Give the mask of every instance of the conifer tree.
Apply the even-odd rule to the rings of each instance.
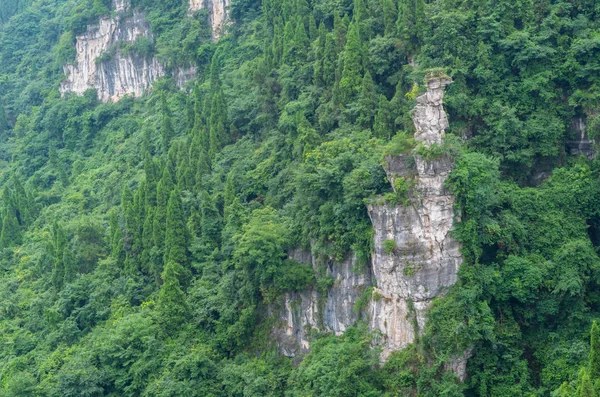
[[[0,247],[7,248],[13,245],[21,244],[21,232],[20,227],[17,216],[16,211],[15,205],[10,201],[5,208],[2,220],[2,227],[0,235]]]
[[[379,95],[379,98],[377,108],[377,113],[375,117],[373,129],[375,137],[383,139],[390,139],[394,132],[392,115],[391,114],[390,103],[384,95]]]
[[[154,236],[153,237],[154,229],[154,214],[155,208],[151,207],[147,209],[146,217],[143,224],[142,241],[141,267],[146,274],[154,275],[157,279],[160,275],[160,271],[157,271],[152,260],[152,251],[155,247]]]
[[[125,253],[123,245],[123,235],[122,230],[119,223],[118,214],[118,210],[114,207],[109,214],[109,222],[111,237],[110,241],[111,249],[111,255],[114,259],[117,264],[121,266],[123,265],[125,258]]]
[[[578,397],[597,397],[589,374],[584,367],[580,371],[578,379],[578,383],[575,396]]]
[[[167,331],[172,331],[177,329],[185,320],[189,312],[189,307],[180,282],[182,266],[175,262],[167,262],[164,270],[162,274],[162,278],[163,284],[159,293],[157,305],[157,309],[161,315],[160,321]]]
[[[346,45],[346,39],[348,27],[348,18],[342,19],[337,9],[334,13],[334,34],[337,46],[337,53],[343,51]]]
[[[321,87],[325,86],[323,71],[323,66],[325,59],[325,50],[326,46],[327,34],[325,27],[323,23],[319,26],[318,35],[318,40],[316,49],[315,60],[315,65],[313,75],[313,81],[315,85]]]
[[[342,76],[340,82],[340,99],[342,104],[347,104],[353,101],[360,92],[362,84],[362,44],[359,32],[358,23],[352,22],[349,28],[347,41],[344,53]]]
[[[184,266],[187,262],[187,251],[189,244],[189,237],[186,225],[186,222],[179,193],[174,189],[170,195],[167,210],[165,244],[165,263],[170,262],[174,262]]]
[[[425,4],[424,0],[399,0],[397,27],[398,35],[403,42],[408,55],[410,55],[416,51],[420,43],[421,32],[423,28],[425,17]]]
[[[396,32],[396,22],[398,18],[398,13],[396,5],[394,0],[383,0],[383,15],[385,30],[385,36],[393,36]]]
[[[313,15],[311,14],[309,18],[309,24],[308,28],[309,38],[311,42],[317,39],[319,32],[317,28],[316,21]]]
[[[210,247],[210,251],[219,244],[222,225],[222,222],[220,214],[216,207],[213,199],[209,193],[203,190],[201,198],[202,199],[200,208],[202,219],[201,223],[202,237],[205,246]]]
[[[211,107],[210,125],[209,148],[208,153],[211,160],[218,153],[219,153],[223,144],[228,142],[229,140],[227,136],[226,126],[228,125],[227,120],[227,107],[221,88],[214,95]]]
[[[74,256],[72,252],[69,248],[65,248],[63,254],[64,278],[64,285],[65,285],[71,282],[76,278],[77,272],[76,261]]]
[[[56,222],[54,222],[52,230],[53,243],[54,259],[54,263],[52,275],[52,284],[57,290],[63,287],[65,277],[64,256],[64,252],[67,246],[68,242],[66,234],[63,228]]]
[[[591,329],[590,344],[589,365],[588,372],[589,370],[589,375],[593,380],[600,379],[600,328],[595,320]]]
[[[296,31],[296,26],[295,20],[288,20],[285,25],[283,36],[283,45],[282,62],[283,64],[292,65],[296,62],[296,52],[297,50],[295,41]]]
[[[374,82],[369,71],[366,72],[363,78],[360,101],[360,112],[358,122],[364,128],[372,128],[377,104],[377,95],[376,95]]]
[[[353,15],[352,22],[357,25],[360,35],[363,40],[368,40],[370,37],[370,29],[367,22],[368,16],[368,11],[367,6],[364,0],[354,0],[353,11]]]
[[[8,119],[6,115],[5,109],[2,103],[0,101],[0,136],[5,136],[5,135],[9,130],[9,126]]]
[[[164,92],[161,95],[161,130],[160,128],[164,152],[167,153],[169,149],[171,141],[175,134],[172,122],[172,116]]]
[[[333,34],[329,33],[326,36],[324,53],[323,60],[323,70],[322,74],[324,83],[326,87],[332,87],[336,80],[336,71],[338,64],[338,53],[335,38]]]

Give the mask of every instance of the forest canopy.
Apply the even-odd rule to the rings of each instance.
[[[145,13],[153,35],[126,50],[158,59],[170,70],[193,64],[197,76],[180,89],[172,77],[159,78],[147,95],[102,104],[94,90],[61,96],[59,86],[65,78],[63,66],[75,60],[75,39],[100,17],[115,13],[109,0],[1,0],[0,15],[0,396],[493,396],[596,396],[600,389],[600,289],[600,171],[594,140],[600,138],[600,3],[589,0],[232,0],[223,36],[213,41],[207,10],[189,14],[185,1],[134,0],[131,6]],[[464,260],[456,285],[429,311],[426,333],[380,366],[377,338],[361,320],[341,336],[312,330],[310,354],[292,359],[280,354],[270,333],[275,321],[268,308],[287,292],[326,291],[335,281],[326,273],[326,262],[357,256],[356,274],[367,271],[373,249],[373,231],[366,205],[373,198],[395,196],[383,169],[384,156],[410,152],[415,146],[411,112],[431,70],[451,76],[444,103],[451,124],[443,149],[456,164],[446,185],[455,196],[456,231]],[[448,361],[468,350],[467,380],[460,382],[448,368]],[[309,250],[319,260],[317,268],[290,258],[294,248]],[[579,149],[583,134],[593,148],[583,154]]]

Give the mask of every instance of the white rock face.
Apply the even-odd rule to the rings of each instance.
[[[274,329],[273,334],[276,339],[280,352],[289,357],[297,357],[309,351],[310,345],[310,334],[312,330],[330,332],[340,335],[344,332],[358,320],[360,314],[354,311],[354,306],[363,291],[372,284],[370,272],[355,272],[357,258],[349,258],[340,263],[331,260],[326,263],[327,269],[326,274],[333,278],[333,285],[323,297],[315,288],[302,292],[287,292],[280,303],[271,307],[271,311],[280,320]],[[289,256],[299,262],[312,265],[316,271],[317,267],[317,259],[308,252],[303,250],[297,250]]]
[[[231,0],[190,0],[189,5],[189,11],[192,13],[201,9],[207,9],[209,12],[209,17],[213,32],[213,38],[218,39],[222,33],[223,29],[226,24],[228,7],[230,6]]]
[[[392,185],[397,178],[404,178],[414,183],[408,205],[369,205],[368,210],[375,232],[375,252],[372,258],[372,272],[377,285],[370,308],[371,329],[380,330],[383,336],[383,360],[387,358],[391,352],[405,347],[414,341],[416,336],[424,329],[426,313],[433,299],[441,295],[456,282],[458,269],[462,261],[458,243],[449,234],[453,228],[454,216],[453,212],[454,196],[443,186],[453,166],[452,160],[446,157],[428,161],[415,154],[401,156],[388,156],[386,170]],[[442,104],[444,87],[449,81],[433,78],[428,85],[428,92],[417,98],[417,105],[412,115],[416,130],[415,139],[428,146],[441,143],[448,123]]]
[[[362,315],[372,330],[381,332],[381,338],[377,342],[382,348],[382,361],[386,360],[393,351],[399,350],[414,342],[416,337],[424,330],[427,312],[434,298],[442,296],[457,280],[457,273],[462,262],[458,242],[449,235],[454,226],[454,196],[443,186],[454,165],[449,157],[427,160],[413,153],[401,156],[387,156],[386,173],[393,186],[397,177],[413,181],[408,205],[370,204],[368,210],[375,233],[371,268],[360,274],[354,272],[354,258],[341,263],[329,262],[327,272],[336,279],[324,298],[316,290],[286,294],[280,307],[273,312],[279,313],[279,323],[273,332],[284,355],[293,356],[307,352],[310,346],[310,330],[314,329],[341,334],[360,318],[353,308],[362,291],[375,284],[370,303]],[[417,105],[412,115],[416,130],[415,139],[428,147],[435,143],[440,144],[448,126],[448,120],[442,104],[444,87],[451,82],[443,79],[431,79],[428,84],[428,91],[417,99]],[[455,372],[464,381],[469,351],[462,355],[447,363],[446,368]],[[298,251],[291,256],[301,262],[310,263],[316,268],[315,260],[310,254]]]
[[[71,91],[79,95],[91,88],[96,88],[99,98],[102,102],[117,101],[126,95],[131,95],[138,97],[149,91],[153,82],[165,75],[165,70],[161,64],[156,58],[143,56],[132,52],[125,53],[117,47],[121,44],[132,44],[141,38],[152,38],[149,25],[142,12],[134,10],[131,16],[124,16],[125,12],[129,11],[130,5],[127,0],[113,0],[113,9],[118,12],[114,18],[108,16],[101,18],[98,24],[89,26],[85,33],[76,37],[76,63],[65,65],[64,70],[67,77],[60,87],[61,95]],[[194,68],[176,70],[176,81],[181,87],[194,73]]]

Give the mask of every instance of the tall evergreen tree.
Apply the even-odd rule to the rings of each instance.
[[[385,30],[385,36],[390,36],[394,35],[397,31],[396,24],[398,17],[398,11],[394,0],[383,0],[383,15]]]
[[[575,397],[596,397],[596,394],[593,385],[592,381],[589,374],[584,367],[580,371]]]
[[[111,255],[117,264],[117,265],[122,266],[124,263],[125,257],[125,253],[123,243],[123,235],[121,227],[119,223],[118,211],[117,208],[113,208],[109,213],[110,239],[111,251]]]
[[[52,228],[53,247],[54,255],[54,263],[52,275],[52,283],[55,288],[58,289],[62,288],[65,278],[64,255],[68,242],[66,234],[63,228],[55,221]]]
[[[157,308],[161,316],[159,320],[167,331],[173,331],[179,328],[185,321],[189,313],[189,308],[185,294],[183,291],[180,281],[182,266],[175,262],[170,261],[166,263],[165,268],[162,274],[162,279],[163,283],[158,297]]]
[[[13,202],[9,202],[7,206],[5,207],[2,220],[2,227],[0,235],[0,247],[5,248],[15,245],[21,244],[22,241],[21,230],[17,216],[17,211]]]
[[[336,42],[337,48],[337,53],[343,51],[346,45],[346,39],[348,28],[348,18],[342,19],[338,11],[336,10],[334,13],[334,34]]]
[[[363,69],[362,60],[362,44],[359,32],[358,23],[352,22],[348,31],[348,36],[343,59],[343,69],[339,87],[340,91],[340,99],[342,104],[348,104],[354,100],[360,92],[362,84],[362,73]]]
[[[165,263],[169,262],[174,262],[184,266],[187,262],[187,252],[189,245],[189,237],[186,225],[186,221],[182,206],[180,195],[176,190],[172,190],[168,203],[166,221],[165,250]]]
[[[591,328],[590,343],[589,365],[588,369],[591,379],[596,380],[596,379],[600,380],[600,328],[595,320]]]
[[[63,255],[64,277],[64,286],[76,279],[77,273],[76,261],[72,251],[68,247],[64,249]]]
[[[386,139],[390,139],[394,132],[394,123],[391,112],[390,103],[384,95],[379,95],[379,98],[377,108],[377,113],[375,117],[373,129],[375,136],[379,138]]]
[[[170,143],[175,134],[172,121],[172,116],[164,93],[161,93],[161,97],[160,101],[161,105],[161,127],[160,129],[164,153],[167,153],[170,147]]]
[[[5,136],[6,132],[7,134],[9,130],[9,125],[7,116],[3,105],[0,101],[0,136]]]
[[[375,84],[369,71],[366,72],[363,78],[360,101],[360,110],[358,122],[364,128],[372,128],[374,120],[377,104],[377,96],[375,90]]]

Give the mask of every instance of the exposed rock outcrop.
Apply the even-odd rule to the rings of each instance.
[[[97,25],[88,26],[87,31],[76,37],[76,63],[65,65],[64,70],[67,77],[60,86],[61,95],[71,91],[80,95],[90,88],[96,88],[99,98],[102,102],[117,101],[126,95],[131,95],[138,97],[149,91],[153,82],[166,73],[164,68],[155,57],[140,54],[132,48],[139,39],[147,39],[152,40],[149,23],[145,20],[145,14],[138,10],[129,11],[130,5],[127,0],[113,0],[112,5],[117,14],[113,17],[109,16],[102,17]],[[175,76],[178,85],[183,86],[188,78],[194,74],[194,68],[177,70]],[[129,46],[129,50],[124,49]]]
[[[445,182],[454,165],[452,159],[446,156],[427,160],[414,152],[407,155],[386,157],[386,173],[393,186],[398,178],[403,178],[411,186],[409,195],[403,204],[394,205],[376,200],[367,207],[375,231],[374,240],[375,251],[372,256],[371,267],[361,275],[354,272],[354,258],[340,263],[329,261],[327,271],[336,281],[323,297],[316,290],[286,294],[280,307],[275,310],[280,320],[274,331],[281,351],[288,357],[307,352],[310,346],[310,332],[313,329],[341,334],[361,317],[353,309],[360,296],[370,285],[375,285],[370,302],[363,312],[363,318],[369,322],[370,329],[381,333],[382,360],[386,360],[391,352],[401,349],[414,342],[417,336],[424,330],[427,312],[434,298],[441,296],[457,281],[457,273],[462,261],[458,242],[449,235],[454,226],[454,197],[445,187]],[[444,88],[451,81],[441,78],[431,78],[427,84],[428,91],[417,99],[417,105],[412,115],[416,130],[415,139],[426,147],[442,142],[448,122],[442,103]],[[447,367],[464,380],[469,352],[447,363]],[[312,263],[316,269],[316,261],[309,254],[298,251],[291,256],[304,263]]]
[[[568,142],[567,143],[569,150],[572,155],[583,155],[592,160],[596,155],[594,144],[595,144],[594,140],[590,139],[587,133],[587,128],[585,120],[583,117],[579,117],[572,120],[572,130],[574,131],[576,139]]]
[[[295,357],[308,352],[310,345],[310,333],[314,330],[334,333],[340,335],[358,320],[359,314],[354,309],[356,303],[361,295],[372,283],[370,273],[368,269],[364,272],[356,272],[357,259],[352,257],[340,262],[331,260],[319,265],[317,259],[307,251],[301,250],[296,250],[289,257],[302,263],[311,264],[316,271],[319,266],[326,266],[326,276],[332,278],[333,284],[323,296],[314,287],[305,292],[289,292],[285,294],[279,305],[275,305],[272,309],[277,316],[279,320],[274,332],[280,351],[288,357]]]
[[[220,36],[226,23],[227,17],[227,12],[231,2],[230,0],[190,0],[189,7],[189,12],[194,12],[203,9],[207,9],[209,13],[209,19],[212,27],[213,35],[213,39],[218,39]]]
[[[453,212],[454,196],[443,186],[453,167],[452,159],[444,156],[429,161],[413,152],[403,156],[388,156],[386,171],[393,186],[397,178],[404,178],[412,187],[406,205],[374,204],[368,206],[369,213],[375,232],[375,252],[372,258],[372,273],[377,286],[375,292],[377,299],[372,300],[369,316],[372,330],[380,330],[383,336],[382,346],[384,359],[393,351],[403,348],[414,341],[417,335],[424,329],[426,312],[434,298],[441,295],[456,282],[457,274],[461,261],[458,243],[450,235],[453,225],[454,216]],[[415,140],[428,147],[434,144],[441,144],[448,122],[442,103],[444,86],[450,81],[437,78],[429,80],[427,93],[417,98],[417,105],[412,115],[416,129]]]

